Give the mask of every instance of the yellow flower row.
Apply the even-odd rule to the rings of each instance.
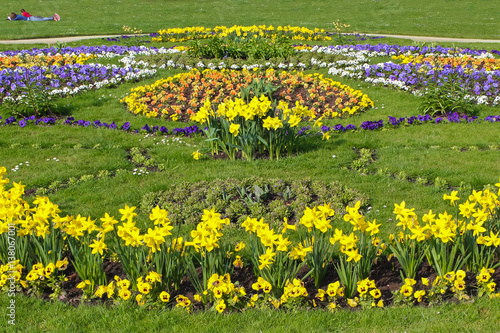
[[[278,26],[278,27],[262,25],[244,26],[235,26],[230,27],[222,26],[216,26],[215,28],[197,27],[175,28],[164,29],[157,31],[160,35],[151,40],[158,42],[183,42],[189,40],[210,38],[217,37],[259,38],[276,38],[280,36],[287,36],[294,40],[303,40],[312,41],[327,40],[325,41],[333,40],[327,34],[324,29],[315,28],[311,29],[305,27],[291,26]]]
[[[421,55],[405,55],[393,56],[392,58],[399,61],[403,64],[413,64],[430,63],[434,69],[442,69],[446,64],[454,68],[459,67],[469,67],[478,70],[494,71],[500,69],[500,59],[490,58],[478,58],[468,55],[457,55],[451,54],[447,56],[425,55],[419,54]]]
[[[21,55],[12,56],[0,57],[0,69],[20,67],[27,67],[29,68],[35,66],[40,67],[53,65],[58,66],[78,64],[85,64],[89,60],[97,58],[95,55],[91,54],[87,55],[83,53],[79,55],[71,55],[67,54],[61,55],[60,54],[54,55],[49,55],[39,54],[34,56],[32,55],[27,55],[19,56]]]

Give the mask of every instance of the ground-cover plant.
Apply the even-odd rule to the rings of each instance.
[[[333,117],[338,117],[350,115],[361,112],[373,107],[373,103],[366,94],[319,75],[309,75],[301,73],[278,72],[273,70],[262,72],[245,70],[241,71],[227,70],[204,70],[203,72],[193,69],[192,71],[157,81],[152,85],[143,86],[132,89],[131,93],[121,100],[127,105],[128,110],[135,114],[185,121],[200,107],[207,98],[213,103],[219,104],[225,102],[228,97],[232,98],[239,95],[241,88],[247,87],[254,79],[265,80],[275,86],[280,86],[272,96],[278,100],[283,100],[288,103],[289,107],[293,107],[297,101],[311,110],[318,116]]]
[[[468,96],[468,92],[467,88],[461,85],[461,80],[452,78],[444,82],[441,82],[437,79],[432,80],[433,83],[425,89],[424,96],[424,100],[419,107],[424,114],[428,114],[432,116],[439,115],[446,115],[452,113],[458,113],[470,116],[477,114],[477,110],[472,101]]]
[[[190,184],[185,182],[174,185],[170,188],[157,192],[144,194],[140,205],[141,211],[147,212],[158,205],[169,212],[169,218],[173,224],[194,224],[201,218],[204,209],[209,209],[213,207],[224,216],[228,217],[234,223],[242,223],[247,217],[262,218],[273,224],[282,222],[285,218],[292,223],[301,218],[305,207],[318,205],[329,201],[333,210],[340,211],[347,205],[353,205],[356,201],[361,201],[361,207],[366,207],[369,198],[336,182],[329,183],[307,180],[277,179],[266,179],[257,177],[238,179],[217,179],[209,182],[205,181]]]

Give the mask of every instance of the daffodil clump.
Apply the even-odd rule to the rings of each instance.
[[[241,97],[241,90],[246,89],[256,80],[264,80],[276,88],[272,98],[286,102],[289,108],[295,107],[297,101],[314,113],[318,117],[333,118],[349,116],[363,112],[373,107],[374,103],[367,95],[362,92],[318,74],[306,74],[299,72],[276,71],[272,69],[264,71],[250,71],[245,69],[241,71],[229,70],[215,70],[207,69],[200,72],[197,68],[187,72],[159,80],[152,84],[133,88],[129,94],[121,100],[130,112],[149,117],[159,117],[176,121],[186,121],[203,106],[207,99],[213,104],[225,103],[230,99]]]
[[[298,137],[298,125],[301,121],[314,118],[315,114],[298,103],[291,110],[285,102],[281,102],[276,106],[272,107],[272,102],[265,96],[261,94],[260,98],[254,97],[248,104],[241,99],[230,100],[213,107],[208,98],[198,112],[192,115],[191,119],[206,127],[204,131],[211,146],[211,152],[214,156],[221,150],[233,161],[236,157],[236,152],[241,150],[243,159],[253,160],[257,153],[268,152],[271,159],[279,159],[282,153],[290,154],[294,151]]]
[[[336,268],[343,286],[346,298],[352,299],[356,290],[358,281],[368,278],[372,266],[376,258],[381,255],[383,250],[388,246],[376,236],[380,231],[379,228],[382,224],[377,224],[375,220],[371,221],[366,221],[364,216],[359,211],[361,202],[357,202],[353,207],[346,207],[346,212],[343,217],[344,221],[351,223],[353,227],[352,231],[348,234],[336,228],[334,233],[330,240],[333,245],[338,244],[341,255]]]
[[[403,229],[398,235],[392,235],[392,244],[399,243],[418,243],[420,253],[424,255],[440,277],[450,271],[455,271],[464,265],[469,270],[476,273],[484,267],[492,268],[500,241],[498,235],[500,228],[498,209],[500,204],[497,194],[488,189],[481,191],[474,191],[464,203],[456,204],[460,199],[457,191],[444,195],[443,199],[449,201],[454,211],[454,215],[447,212],[436,214],[430,211],[419,219],[413,209],[406,208],[405,202],[395,205],[394,213],[396,214],[397,225]],[[403,267],[408,266],[407,257],[396,255]],[[417,267],[419,262],[414,262]]]
[[[206,292],[209,288],[211,283],[210,279],[221,275],[230,278],[227,274],[232,272],[234,258],[233,246],[227,242],[222,242],[223,232],[224,227],[229,225],[230,222],[228,218],[224,218],[213,209],[209,210],[204,210],[200,223],[190,233],[191,240],[185,242],[185,248],[184,261],[187,273],[193,285],[199,294],[202,295],[202,303],[207,304],[209,300]],[[197,268],[201,266],[201,279],[199,276]]]
[[[235,26],[230,27],[222,26],[216,26],[215,28],[197,27],[173,28],[158,30],[159,35],[151,40],[158,42],[182,42],[190,40],[213,38],[214,37],[229,37],[253,39],[260,38],[266,38],[275,39],[279,37],[287,37],[293,40],[314,41],[332,40],[325,30],[317,28],[310,29],[305,27],[281,26],[276,27],[263,25],[255,26]]]

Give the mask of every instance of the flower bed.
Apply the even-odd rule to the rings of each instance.
[[[330,66],[329,74],[351,77],[364,80],[374,84],[381,84],[421,95],[434,87],[438,88],[450,82],[460,87],[465,93],[464,98],[471,100],[479,104],[497,105],[500,101],[499,90],[500,79],[499,60],[494,58],[492,54],[486,52],[467,49],[457,50],[446,48],[419,48],[388,46],[357,46],[353,48],[323,48],[315,51],[327,52],[336,54],[353,52],[351,56],[357,55],[357,60],[343,66]],[[391,56],[402,63],[385,62],[385,63],[368,64],[369,59],[380,55]]]
[[[182,73],[175,76],[160,80],[151,85],[143,86],[132,89],[130,94],[122,99],[131,113],[144,115],[151,117],[171,118],[176,120],[187,121],[190,117],[202,104],[207,97],[211,102],[217,104],[240,95],[240,90],[249,86],[254,79],[263,79],[279,89],[272,95],[277,99],[286,101],[292,108],[297,101],[306,106],[318,116],[332,117],[341,117],[364,111],[373,106],[373,102],[368,97],[360,91],[319,75],[307,75],[300,73],[277,72],[273,70],[268,70],[264,72],[224,70],[206,70],[202,72],[195,69],[188,73]]]
[[[27,87],[31,86],[46,90],[51,95],[65,95],[76,94],[83,90],[115,85],[124,81],[135,80],[153,75],[157,71],[148,69],[142,70],[129,67],[122,68],[115,66],[106,66],[98,64],[84,65],[77,64],[71,65],[40,67],[35,66],[29,67],[17,67],[15,70],[11,69],[5,69],[0,72],[0,99],[8,99],[17,101],[26,97]]]
[[[494,270],[498,266],[499,226],[498,209],[500,205],[497,194],[487,190],[472,193],[465,202],[456,205],[460,199],[455,191],[442,197],[456,210],[456,217],[445,212],[438,214],[431,211],[420,218],[403,202],[395,205],[394,212],[400,231],[382,240],[376,221],[367,221],[359,209],[359,203],[347,208],[341,219],[350,224],[350,228],[337,228],[332,222],[336,213],[328,204],[305,209],[302,217],[294,225],[285,221],[275,230],[262,219],[248,217],[241,225],[250,241],[233,243],[225,240],[225,230],[230,223],[213,209],[204,211],[201,221],[187,236],[175,231],[166,211],[157,206],[150,213],[146,231],[137,228],[135,207],[126,206],[120,210],[120,221],[107,214],[98,221],[89,217],[59,216],[60,208],[45,197],[38,197],[31,205],[23,200],[24,186],[18,183],[7,189],[8,180],[2,166],[0,193],[0,259],[2,263],[0,283],[2,290],[14,290],[47,295],[54,300],[68,297],[63,286],[74,285],[83,290],[82,302],[100,298],[119,303],[130,302],[149,307],[178,306],[191,311],[194,306],[223,312],[240,311],[249,307],[273,308],[322,307],[332,311],[343,306],[368,308],[392,303],[409,305],[424,302],[431,305],[453,298],[459,301],[475,296],[499,297],[496,284],[499,280]],[[375,261],[382,262],[396,257],[402,282],[390,291],[372,276]],[[249,264],[256,279],[238,287],[233,277]],[[106,274],[103,263],[111,256],[119,257],[121,269]],[[189,278],[194,295],[187,297],[180,292],[184,274]],[[78,277],[66,284],[64,271],[70,262]],[[331,271],[336,272],[335,280],[324,279]],[[422,266],[425,259],[430,266]],[[251,251],[241,251],[248,246]]]
[[[163,29],[158,32],[159,36],[151,38],[155,42],[182,42],[190,40],[213,38],[214,37],[227,37],[258,38],[256,37],[269,38],[287,37],[293,40],[305,40],[309,41],[328,40],[332,39],[325,30],[316,28],[312,29],[303,27],[281,26],[276,27],[263,25],[255,26],[231,26],[233,27],[218,26],[214,28],[196,27],[177,28]]]

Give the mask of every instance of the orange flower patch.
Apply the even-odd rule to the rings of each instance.
[[[277,88],[273,95],[274,99],[287,101],[291,108],[298,101],[307,107],[315,109],[317,116],[324,116],[328,118],[343,117],[365,111],[373,106],[373,101],[359,90],[354,90],[348,86],[316,74],[304,74],[300,72],[277,72],[271,69],[264,72],[260,71],[208,70],[200,71],[193,69],[192,71],[157,81],[151,85],[134,88],[129,95],[122,99],[128,110],[136,114],[162,117],[166,119],[172,119],[171,115],[177,114],[179,121],[189,121],[190,114],[199,110],[206,98],[213,104],[218,104],[235,97],[240,97],[240,89],[249,86],[255,79],[267,81]],[[160,100],[163,105],[154,105]],[[153,108],[159,108],[159,112],[154,112]]]

